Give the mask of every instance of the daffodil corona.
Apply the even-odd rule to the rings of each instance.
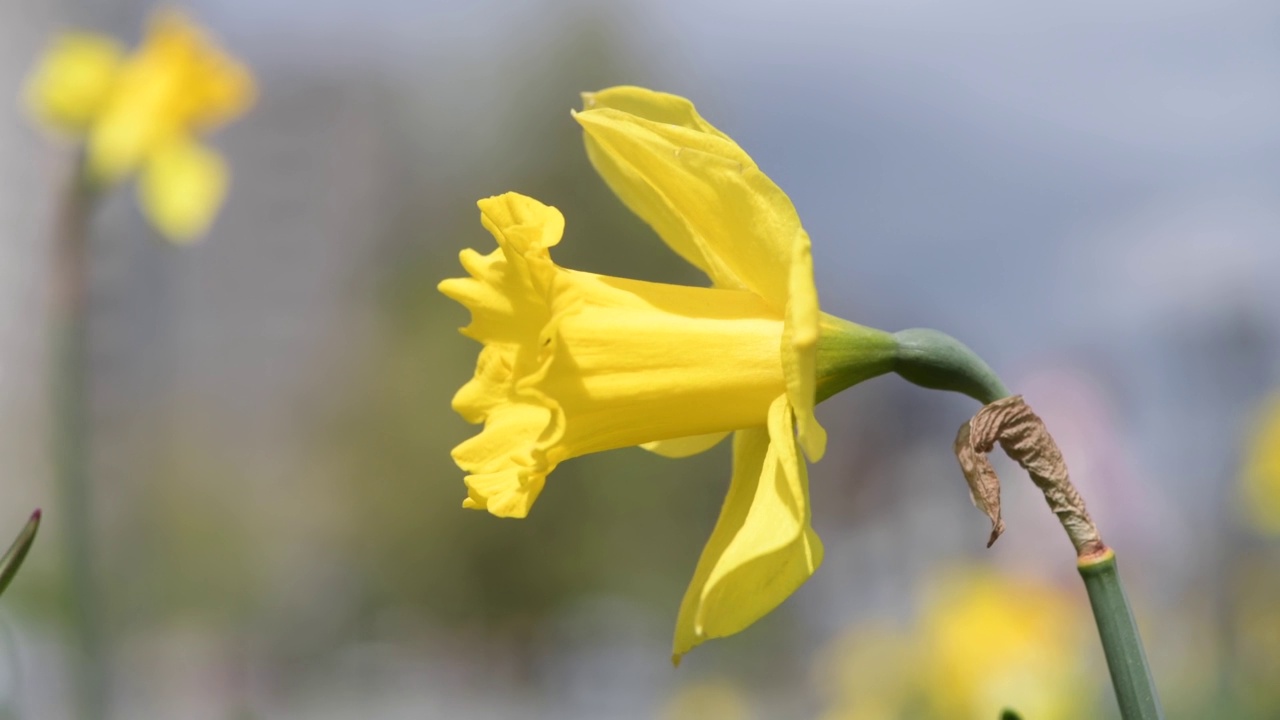
[[[205,232],[219,209],[228,187],[228,171],[221,157],[195,140],[195,136],[237,117],[253,103],[254,83],[248,70],[209,41],[200,29],[175,10],[162,10],[152,18],[145,42],[130,56],[112,38],[90,33],[70,33],[57,38],[29,79],[25,101],[42,125],[84,140],[86,177],[94,185],[115,183],[132,174],[139,173],[139,199],[145,214],[163,235],[176,242],[192,240]]]
[[[825,433],[815,418],[820,336],[839,339],[823,347],[849,351],[828,364],[862,364],[862,377],[886,371],[893,337],[824,315],[819,311],[809,240],[789,199],[736,143],[701,118],[687,99],[633,87],[618,87],[585,96],[586,109],[573,115],[584,129],[588,157],[612,190],[678,254],[708,274],[712,288],[686,287],[609,277],[559,268],[548,253],[559,242],[566,222],[557,210],[514,192],[480,201],[482,223],[496,238],[499,248],[486,256],[466,249],[460,260],[471,277],[442,281],[440,291],[471,309],[472,321],[462,332],[483,343],[474,378],[456,394],[452,406],[469,422],[485,424],[482,431],[454,449],[453,458],[466,473],[466,506],[507,518],[526,516],[552,470],[563,460],[593,452],[637,445],[664,456],[681,457],[707,450],[733,431],[733,472],[725,503],[681,606],[674,641],[675,659],[704,640],[739,632],[782,602],[812,574],[822,560],[823,548],[810,523],[807,469],[800,449],[814,462],[824,453]]]

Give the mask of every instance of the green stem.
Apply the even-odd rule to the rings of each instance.
[[[83,160],[77,160],[64,192],[56,226],[57,262],[54,281],[54,309],[57,339],[56,352],[54,441],[55,471],[64,513],[61,524],[67,555],[68,590],[72,625],[81,661],[75,666],[80,716],[88,720],[106,717],[106,657],[99,607],[101,593],[94,570],[92,501],[89,468],[88,380],[89,373],[88,278],[88,221],[98,193],[83,180]]]
[[[1006,397],[1012,394],[988,364],[969,348],[958,340],[937,330],[916,328],[893,333],[898,345],[894,370],[899,376],[921,387],[958,392],[974,399],[985,405]]]
[[[1155,720],[1163,717],[1139,633],[1116,568],[1114,551],[1104,547],[1102,551],[1090,553],[1078,559],[1079,570],[1085,583],[1122,716],[1126,720]],[[1012,395],[992,369],[970,349],[950,336],[934,330],[913,329],[894,333],[898,346],[893,370],[907,381],[928,388],[960,392],[986,405]]]
[[[1136,623],[1117,570],[1114,552],[1108,548],[1104,552],[1078,559],[1078,570],[1084,581],[1098,629],[1122,717],[1126,720],[1157,720],[1163,716]]]
[[[42,515],[41,510],[37,509],[33,513],[8,550],[0,560],[0,595],[6,590],[22,565],[28,553],[37,533]]]

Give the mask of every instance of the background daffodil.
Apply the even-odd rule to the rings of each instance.
[[[926,596],[919,631],[922,655],[914,669],[925,679],[924,690],[935,717],[982,719],[997,717],[1002,707],[1012,707],[1025,717],[1058,720],[1088,716],[1092,699],[1082,671],[1087,667],[1086,642],[1089,621],[1082,608],[1067,599],[1061,589],[1024,578],[1003,575],[981,568],[959,568],[938,578]]]
[[[144,43],[128,56],[113,38],[89,33],[69,33],[56,39],[29,79],[25,100],[31,112],[44,125],[84,141],[86,178],[93,184],[113,184],[134,173],[139,173],[138,193],[143,212],[165,237],[176,242],[189,241],[206,232],[225,196],[230,176],[221,156],[197,141],[196,136],[241,115],[252,103],[256,92],[249,70],[221,50],[200,29],[175,10],[162,10],[153,15]]]
[[[1055,720],[1096,716],[1097,689],[1087,671],[1092,659],[1087,641],[1089,620],[1084,608],[1055,585],[986,567],[961,565],[943,569],[926,582],[913,616],[903,618],[901,609],[849,628],[830,645],[817,669],[833,700],[821,720],[887,720],[891,718],[945,718],[949,720],[994,720],[1005,707],[1018,711],[1022,717]]]
[[[733,474],[723,509],[680,608],[674,643],[675,659],[705,639],[737,633],[777,606],[811,575],[822,560],[823,548],[810,523],[807,470],[799,448],[815,461],[824,453],[825,433],[813,417],[820,318],[808,238],[789,199],[732,140],[701,118],[686,99],[633,87],[619,87],[586,96],[586,109],[573,115],[585,130],[588,156],[614,192],[674,250],[707,274],[714,287],[698,288],[635,281],[563,269],[551,262],[548,249],[559,242],[565,222],[558,210],[513,193],[480,201],[481,218],[500,246],[489,255],[463,250],[460,261],[471,277],[442,281],[440,291],[471,309],[473,322],[462,332],[484,344],[473,379],[456,394],[452,405],[467,421],[485,424],[482,432],[454,448],[453,458],[468,473],[466,506],[506,517],[525,517],[555,465],[573,456],[635,445],[675,458],[707,450],[733,431]]]
[[[1280,393],[1267,399],[1260,409],[1246,453],[1240,484],[1240,506],[1246,522],[1251,529],[1263,535],[1280,536]]]

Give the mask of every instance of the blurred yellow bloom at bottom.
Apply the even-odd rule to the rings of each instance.
[[[903,631],[883,622],[874,622],[854,627],[845,633],[825,651],[820,662],[820,683],[836,701],[822,716],[822,720],[891,720],[910,715],[913,697],[916,693],[913,685],[917,654],[914,639]]]
[[[1089,715],[1082,705],[1084,650],[1080,642],[1088,623],[1082,608],[1068,601],[1060,589],[971,569],[943,580],[929,595],[922,630],[928,653],[929,701],[939,716],[961,718],[997,718],[1002,708],[1011,708],[1028,718],[1040,720],[1065,720]]]
[[[741,691],[733,684],[725,680],[711,680],[682,688],[666,703],[660,716],[664,720],[749,720],[752,716],[749,704]]]
[[[1083,607],[1067,599],[1060,589],[985,570],[968,569],[949,573],[931,584],[925,593],[920,615],[911,628],[896,632],[882,624],[856,627],[835,644],[822,670],[834,701],[824,720],[875,720],[921,716],[965,720],[995,720],[1004,708],[1014,709],[1030,720],[1062,720],[1089,716],[1093,696],[1084,674],[1088,620]]]

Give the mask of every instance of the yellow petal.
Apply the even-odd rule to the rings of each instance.
[[[97,116],[113,87],[123,55],[122,47],[111,37],[90,33],[70,33],[57,38],[28,80],[25,91],[25,103],[38,120],[58,130],[83,133]]]
[[[252,103],[254,95],[252,79],[248,71],[209,40],[200,29],[175,10],[167,9],[154,14],[145,41],[121,66],[117,80],[89,137],[87,162],[92,177],[105,182],[117,181],[134,170],[161,146],[226,121],[241,113]]]
[[[650,224],[668,246],[723,287],[743,287],[727,270],[716,265],[714,257],[708,258],[706,249],[656,189],[651,187],[629,167],[597,140],[593,133],[587,132],[584,136],[587,153],[592,164],[629,209]],[[609,108],[657,122],[678,126],[717,137],[732,144],[729,138],[699,116],[691,102],[682,97],[631,86],[619,86],[592,93],[583,93],[584,110]]]
[[[671,107],[687,100],[633,88],[624,107],[651,111],[655,117],[634,114],[603,104],[615,96],[611,90],[588,96],[596,105],[574,115],[583,128],[589,157],[607,183],[629,208],[652,226],[672,248],[708,273],[718,286],[751,289],[782,311],[789,295],[790,269],[795,245],[809,243],[790,200],[736,143],[698,118],[687,125],[665,122],[672,119]],[[687,112],[696,117],[691,104]]]
[[[743,430],[735,433],[733,477],[720,517],[702,555],[678,614],[672,657],[677,663],[682,655],[705,640],[738,633],[779,605],[810,577],[822,561],[823,545],[811,527],[806,467],[795,446],[792,412],[784,395],[770,406],[768,427]]]
[[[107,184],[119,182],[138,170],[148,156],[157,152],[157,148],[172,142],[178,135],[176,128],[170,124],[163,124],[163,118],[150,114],[139,107],[126,112],[114,111],[104,112],[101,118],[91,126],[86,144],[86,163],[88,176],[96,182]]]
[[[143,211],[160,233],[173,242],[182,243],[193,241],[206,232],[223,201],[229,182],[227,167],[221,157],[209,149],[190,140],[179,140],[166,145],[148,158],[139,181],[139,195]]]
[[[799,422],[801,443],[810,460],[819,460],[825,451],[825,434],[813,415],[819,306],[813,275],[810,241],[789,198],[755,164],[739,146],[700,117],[686,99],[633,87],[621,87],[586,95],[587,109],[574,115],[584,129],[587,152],[596,169],[624,203],[651,226],[681,256],[707,273],[717,286],[750,289],[785,314],[787,338],[782,347],[789,394]]]
[[[636,86],[615,86],[604,90],[582,93],[584,110],[610,108],[657,122],[680,126],[732,141],[729,137],[710,124],[698,114],[692,102],[685,98],[672,94],[659,92]]]
[[[685,458],[709,450],[723,440],[729,433],[716,433],[643,443],[640,447],[661,456],[671,458]]]
[[[252,105],[256,95],[253,77],[246,67],[224,51],[205,34],[201,28],[179,11],[165,7],[153,14],[147,38],[139,54],[141,61],[157,66],[155,71],[158,76],[167,70],[175,71],[183,77],[180,86],[172,89],[174,110],[183,114],[182,122],[190,129],[203,130],[224,123],[240,115]]]
[[[812,259],[809,243],[794,247],[791,268],[791,294],[788,301],[784,323],[784,335],[781,350],[788,397],[795,415],[800,443],[810,461],[816,462],[824,456],[827,438],[825,431],[818,422],[814,413],[816,401],[817,347],[820,331],[821,316],[813,274]]]

